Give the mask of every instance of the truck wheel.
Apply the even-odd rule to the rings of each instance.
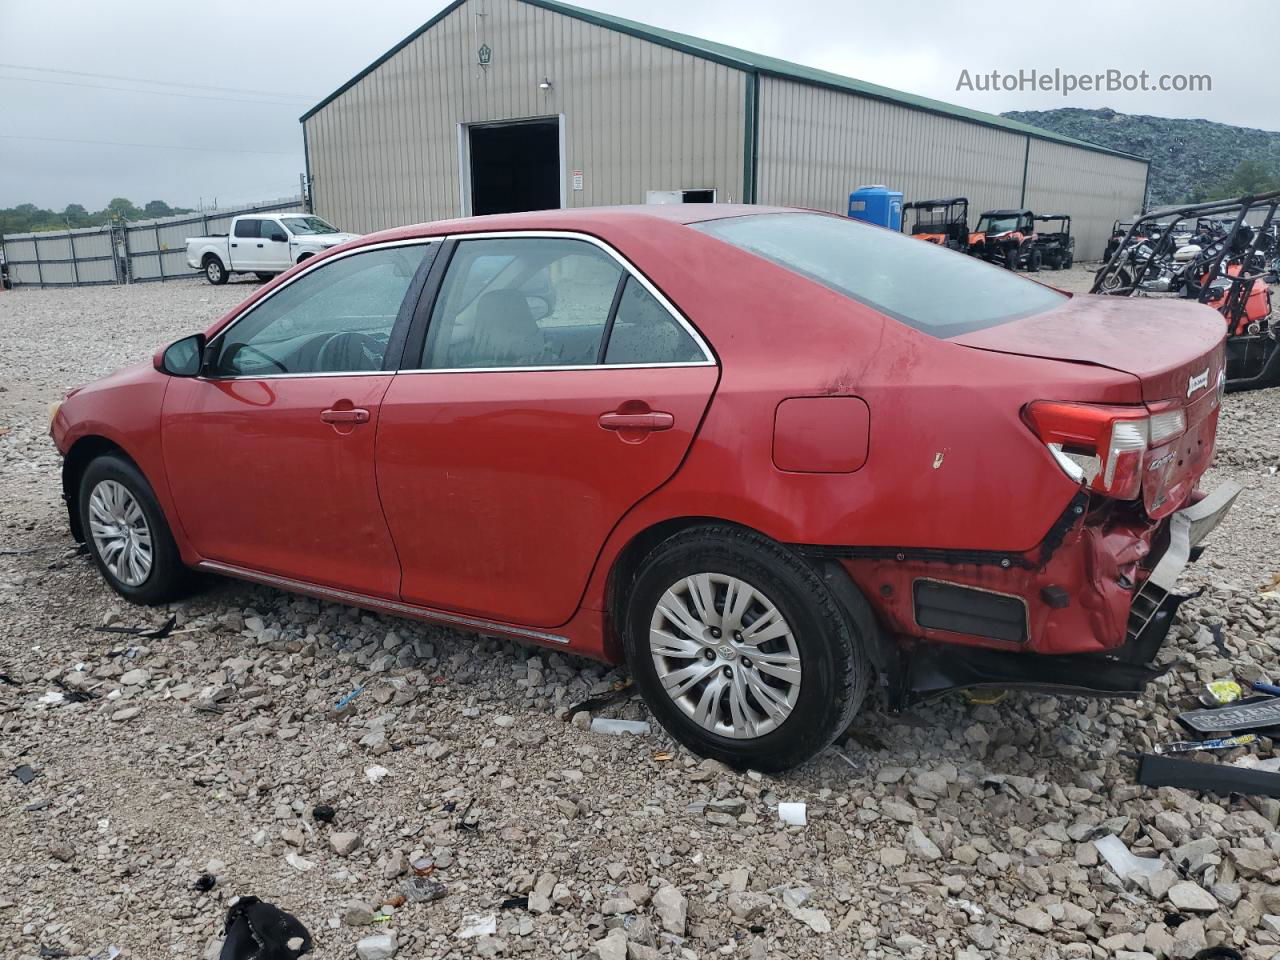
[[[216,285],[221,285],[226,283],[228,279],[228,275],[220,260],[215,256],[211,256],[206,259],[204,266],[204,272],[209,283]]]
[[[1018,268],[1018,251],[1016,247],[1010,247],[1005,252],[1005,265],[1010,270],[1015,272]]]
[[[812,568],[790,550],[752,531],[726,526],[706,526],[683,531],[660,544],[649,554],[630,585],[623,636],[624,649],[636,683],[655,716],[674,737],[695,752],[735,766],[771,772],[790,768],[817,754],[846,729],[865,697],[870,675],[862,633],[875,625],[860,624],[847,614]]]
[[[1065,255],[1061,265],[1061,269],[1069,269],[1073,266],[1074,260],[1073,251],[1069,250]]]
[[[256,272],[255,275],[259,280],[265,283],[275,278],[277,274],[269,272]]]
[[[1038,249],[1033,249],[1028,258],[1028,272],[1037,272],[1041,269],[1042,261],[1041,251]]]

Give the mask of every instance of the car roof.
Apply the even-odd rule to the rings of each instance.
[[[559,230],[591,233],[608,227],[633,226],[647,221],[685,225],[712,220],[755,215],[801,212],[828,214],[824,211],[810,211],[793,208],[740,204],[654,204],[622,206],[573,208],[489,215],[434,221],[394,228],[364,236],[364,242],[376,242],[457,233],[523,230]]]

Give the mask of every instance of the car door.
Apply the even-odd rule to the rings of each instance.
[[[377,451],[378,488],[403,568],[401,595],[405,602],[517,624],[546,627],[561,624],[573,616],[597,556],[610,530],[629,508],[672,476],[686,453],[717,382],[718,368],[701,338],[652,285],[601,243],[579,236],[537,234],[488,236],[450,241],[447,269],[437,264],[434,298],[424,297],[409,338],[405,363],[383,400]]]
[[[382,400],[392,378],[415,301],[438,243],[402,242],[359,249],[323,262],[287,282],[247,310],[213,338],[206,350],[200,377],[172,380],[165,398],[162,426],[166,472],[181,524],[195,549],[207,560],[380,597],[395,598],[401,571],[379,502],[373,456]]]

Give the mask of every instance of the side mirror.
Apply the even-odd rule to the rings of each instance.
[[[183,338],[156,352],[152,362],[157,370],[168,375],[178,377],[193,377],[198,375],[201,369],[206,338],[203,332]]]
[[[274,242],[288,242],[288,236],[282,232],[276,232],[272,234],[270,239]]]

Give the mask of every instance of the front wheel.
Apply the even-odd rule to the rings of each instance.
[[[255,272],[255,275],[260,282],[268,282],[276,277],[277,274],[269,272]]]
[[[1028,258],[1028,272],[1037,272],[1041,269],[1042,261],[1042,255],[1039,249],[1033,249]]]
[[[676,739],[697,753],[739,767],[773,771],[790,768],[817,754],[845,730],[865,697],[870,670],[859,629],[812,569],[788,549],[748,530],[717,526],[690,529],[663,542],[646,558],[631,585],[623,634],[624,647],[637,685],[655,716]]]
[[[1010,270],[1015,272],[1018,268],[1018,251],[1016,247],[1010,247],[1005,252],[1005,265]]]
[[[1061,269],[1070,269],[1073,267],[1074,259],[1073,251],[1068,250],[1061,262]]]
[[[179,593],[187,574],[163,513],[148,482],[134,464],[119,455],[104,455],[92,461],[82,474],[79,491],[79,514],[89,550],[102,576],[115,591],[132,602],[147,605],[166,602]]]
[[[228,275],[220,260],[211,256],[205,263],[204,272],[209,283],[216,285],[221,285],[226,283],[228,279]]]

